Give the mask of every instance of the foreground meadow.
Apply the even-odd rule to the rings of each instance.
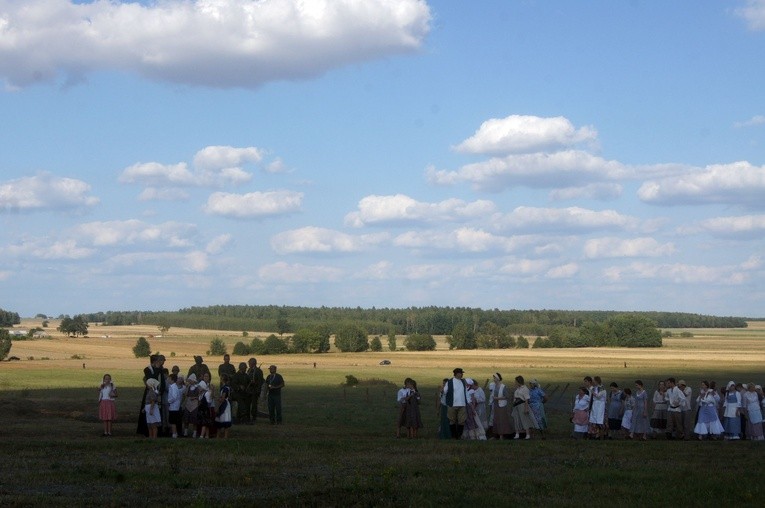
[[[0,410],[6,419],[0,430],[0,502],[4,506],[48,505],[113,506],[180,503],[195,506],[250,506],[258,502],[288,506],[525,505],[581,505],[585,499],[594,506],[667,505],[700,506],[724,504],[762,506],[765,496],[762,479],[765,445],[751,442],[577,441],[570,438],[569,410],[575,390],[584,374],[598,374],[625,387],[639,377],[651,388],[657,379],[672,375],[685,378],[695,390],[701,379],[765,382],[765,326],[754,322],[750,328],[739,330],[693,330],[694,338],[668,338],[660,350],[601,349],[555,350],[449,351],[441,337],[438,351],[266,356],[257,358],[262,365],[277,364],[287,383],[283,394],[285,425],[273,427],[261,420],[254,426],[234,426],[230,440],[161,439],[154,442],[134,435],[146,359],[134,359],[131,349],[137,338],[158,333],[151,327],[92,327],[89,338],[65,338],[56,334],[50,339],[14,342],[11,354],[22,360],[0,363]],[[498,370],[508,381],[518,374],[538,379],[551,396],[547,408],[551,427],[546,441],[443,442],[436,439],[436,386],[457,365],[482,382]],[[153,350],[166,354],[168,367],[177,363],[185,373],[196,354],[204,355],[212,338],[221,338],[231,350],[242,333],[172,329],[162,337],[149,338]],[[394,439],[395,393],[404,377],[415,377],[423,395],[422,410],[424,425],[419,440]],[[120,391],[115,437],[103,439],[96,415],[97,387],[104,372],[111,373]],[[347,374],[362,381],[356,388],[342,386]],[[221,357],[204,357],[214,373]],[[682,478],[672,489],[665,488],[669,477]],[[390,359],[391,365],[378,365],[382,359]],[[234,364],[247,358],[233,357]]]

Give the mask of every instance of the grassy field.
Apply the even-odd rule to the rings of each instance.
[[[51,339],[14,342],[11,354],[22,360],[0,363],[0,412],[6,419],[0,430],[0,502],[4,506],[54,505],[113,506],[177,503],[194,506],[250,506],[256,502],[280,506],[376,506],[489,505],[574,506],[587,502],[596,506],[672,505],[683,506],[762,506],[765,495],[762,479],[765,445],[751,442],[577,441],[570,438],[569,409],[574,392],[584,375],[601,375],[606,383],[615,380],[624,386],[639,378],[649,386],[665,376],[684,377],[695,390],[701,379],[763,382],[765,377],[765,322],[740,330],[690,330],[695,337],[665,339],[665,347],[657,350],[612,349],[469,351],[449,351],[441,336],[438,351],[265,356],[259,362],[278,365],[287,385],[283,393],[285,425],[274,427],[260,421],[254,426],[234,426],[230,440],[149,440],[135,435],[144,359],[134,359],[131,349],[138,337],[158,334],[154,327],[91,327],[89,338],[65,338],[54,332]],[[551,428],[547,439],[528,442],[444,442],[436,439],[436,385],[458,365],[482,382],[498,370],[508,380],[518,374],[538,379],[551,395],[547,408]],[[167,365],[187,370],[196,354],[204,355],[212,338],[219,337],[229,346],[267,333],[249,334],[172,329],[162,337],[149,338],[153,350],[167,355]],[[418,440],[394,439],[395,391],[407,375],[417,379],[422,393],[424,427]],[[103,440],[96,414],[97,387],[104,372],[111,373],[120,391],[115,437]],[[341,386],[349,373],[363,381],[356,389]],[[222,358],[205,358],[214,372]],[[391,366],[378,365],[381,359],[391,359]],[[681,479],[668,489],[669,478]]]

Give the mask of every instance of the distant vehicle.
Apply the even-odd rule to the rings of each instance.
[[[379,365],[390,365],[392,361],[385,359],[381,361],[380,361]]]

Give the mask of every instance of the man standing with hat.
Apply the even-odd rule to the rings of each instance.
[[[449,421],[453,439],[460,439],[467,416],[466,404],[467,406],[467,385],[463,378],[464,372],[462,368],[455,368],[453,371],[453,377],[444,386],[444,392],[447,408],[447,417]]]

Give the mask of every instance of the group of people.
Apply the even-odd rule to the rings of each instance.
[[[521,439],[531,439],[533,434],[538,433],[544,439],[547,422],[544,407],[547,397],[537,380],[532,380],[527,383],[522,376],[516,376],[514,386],[510,389],[504,384],[502,375],[496,372],[492,376],[492,381],[485,384],[488,394],[473,378],[466,378],[463,368],[454,368],[453,377],[443,379],[438,394],[439,429],[438,436],[443,439],[455,439],[486,440],[490,438],[504,439],[508,438]]]
[[[184,376],[177,365],[169,371],[164,367],[165,357],[159,354],[150,356],[150,365],[144,369],[143,381],[145,386],[140,406],[137,432],[153,439],[159,436],[204,438],[219,437],[226,438],[234,421],[239,424],[254,424],[258,415],[258,404],[261,399],[266,399],[269,419],[272,424],[282,424],[281,390],[284,386],[284,379],[275,365],[269,366],[269,375],[265,377],[255,358],[239,364],[238,371],[230,362],[230,355],[224,355],[224,361],[218,368],[219,386],[212,384],[212,374],[200,355],[194,357],[195,362]],[[118,418],[114,401],[118,394],[110,375],[105,374],[99,389],[99,415],[104,427],[103,436],[112,436],[112,423]]]
[[[629,386],[622,389],[613,381],[606,390],[599,376],[586,376],[574,400],[571,418],[574,436],[596,439],[606,439],[620,436],[642,440],[663,435],[668,439],[717,439],[736,440],[740,439],[763,440],[763,413],[765,409],[765,396],[761,386],[753,383],[743,384],[732,381],[718,391],[715,381],[701,381],[696,398],[684,379],[677,380],[673,377],[660,381],[650,400],[641,380],[634,381],[634,392]]]

